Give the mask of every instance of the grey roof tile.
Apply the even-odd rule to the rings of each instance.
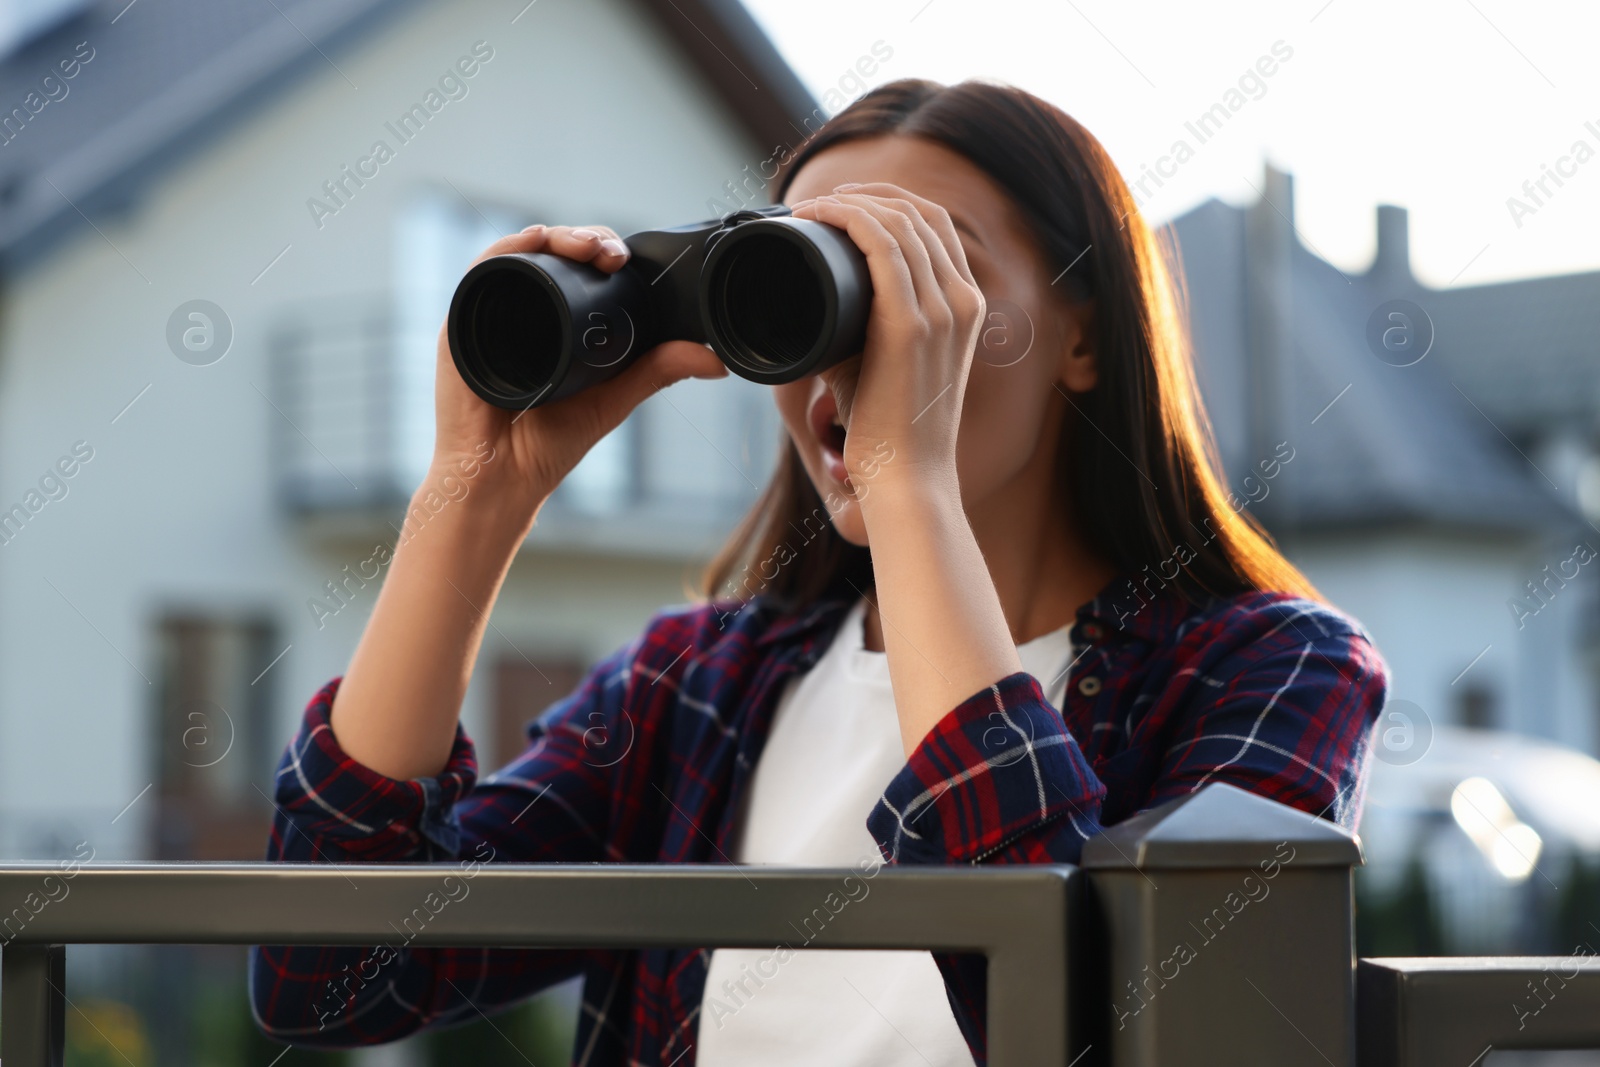
[[[128,205],[144,185],[182,159],[185,152],[230,126],[306,72],[335,62],[342,46],[417,0],[144,0],[109,0],[89,6],[0,60],[0,120],[84,41],[94,56],[66,85],[66,95],[25,120],[9,143],[0,144],[0,256],[13,269],[43,252],[64,234],[85,225],[78,211],[95,218]],[[683,51],[748,132],[763,144],[794,138],[814,112],[815,101],[738,0],[634,0],[633,8],[653,19],[668,44]]]
[[[1231,487],[1243,498],[1242,479],[1272,453],[1261,443],[1283,441],[1296,450],[1255,512],[1275,530],[1375,524],[1428,523],[1463,528],[1519,530],[1558,528],[1580,520],[1495,427],[1493,414],[1476,393],[1487,392],[1479,380],[1453,382],[1460,365],[1471,362],[1482,313],[1462,314],[1471,299],[1423,289],[1409,278],[1382,274],[1347,276],[1297,242],[1291,244],[1290,346],[1272,354],[1270,383],[1263,387],[1249,360],[1246,211],[1211,200],[1174,221],[1187,280],[1196,361]],[[1367,320],[1377,306],[1394,297],[1413,299],[1435,320],[1434,348],[1418,364],[1399,368],[1377,358],[1366,343]],[[1508,335],[1518,337],[1516,323],[1542,315],[1565,324],[1569,318],[1552,314],[1548,295],[1529,300],[1531,288],[1514,282],[1482,305],[1496,308]],[[1268,388],[1277,399],[1270,404],[1251,403],[1251,388]]]

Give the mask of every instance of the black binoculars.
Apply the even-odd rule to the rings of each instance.
[[[448,338],[454,362],[464,381],[483,399],[501,408],[521,410],[558,400],[613,376],[654,346],[671,339],[707,343],[732,372],[757,383],[779,384],[814,374],[862,352],[873,291],[865,259],[848,235],[826,223],[794,218],[782,205],[670,229],[644,231],[625,238],[630,261],[614,274],[543,252],[490,257],[470,268],[457,287],[448,315]]]

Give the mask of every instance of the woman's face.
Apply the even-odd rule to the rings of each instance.
[[[1094,386],[1094,363],[1085,338],[1088,304],[1073,305],[1057,290],[1020,213],[997,184],[963,156],[930,140],[893,135],[840,143],[821,152],[799,170],[787,191],[786,204],[829,194],[842,183],[891,183],[942,206],[951,215],[971,270],[987,301],[985,319],[968,377],[957,442],[957,471],[965,510],[972,516],[1018,492],[1053,493],[1056,444],[1068,403],[1056,386],[1078,393]],[[834,404],[828,383],[835,375],[855,373],[855,360],[818,375],[774,387],[778,408],[806,469],[841,535],[854,544],[868,543],[856,493],[870,493],[870,484],[851,486],[834,475],[843,445],[828,427]],[[890,456],[879,464],[880,473],[894,462]]]

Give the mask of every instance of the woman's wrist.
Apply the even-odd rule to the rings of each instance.
[[[851,482],[865,521],[870,524],[873,513],[936,510],[962,512],[959,482],[954,461],[914,460],[897,454],[890,460],[853,475]]]
[[[453,528],[467,526],[490,546],[500,544],[512,548],[526,537],[547,495],[514,480],[507,467],[494,468],[492,454],[490,460],[474,462],[436,457],[409,501],[402,530],[402,541],[409,541],[430,525],[442,524]]]
[[[857,493],[872,550],[876,597],[905,752],[910,755],[932,727],[957,704],[1021,667],[1006,620],[983,556],[962,505],[954,464],[938,464],[920,470],[907,467]]]
[[[531,508],[492,480],[489,466],[476,471],[453,462],[432,467],[412,498],[399,533],[393,559],[362,638],[329,713],[331,730],[347,755],[381,775],[402,780],[435,775],[445,766],[452,748],[459,709],[498,592],[534,517]]]

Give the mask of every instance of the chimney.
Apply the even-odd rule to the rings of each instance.
[[[1245,314],[1248,417],[1244,474],[1263,458],[1271,456],[1275,443],[1285,439],[1284,414],[1287,409],[1294,347],[1293,264],[1298,243],[1294,227],[1294,192],[1292,176],[1269,164],[1265,166],[1260,198],[1245,211]],[[1291,491],[1287,479],[1250,511],[1270,528],[1288,521],[1292,511]]]
[[[1377,208],[1377,248],[1374,261],[1369,274],[1383,278],[1397,280],[1410,278],[1408,226],[1408,212],[1406,208],[1380,204]]]

